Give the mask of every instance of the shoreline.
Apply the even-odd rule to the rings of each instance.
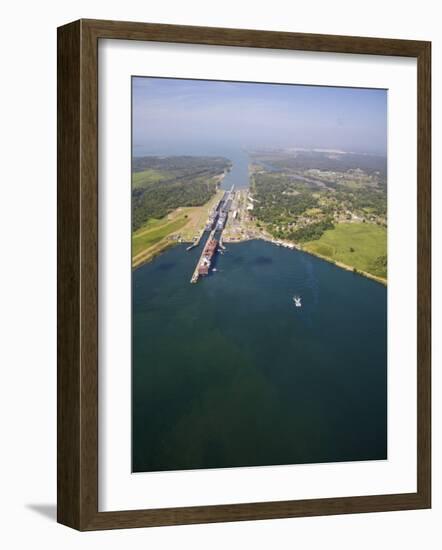
[[[372,280],[387,287],[388,285],[388,279],[375,275],[321,254],[306,249],[300,244],[285,240],[275,238],[261,229],[254,226],[249,235],[235,239],[223,238],[223,243],[228,244],[233,244],[250,241],[254,239],[266,241],[272,244],[293,250],[297,250],[318,258],[345,270]],[[134,258],[132,258],[132,269],[133,271],[145,264],[148,263],[168,249],[179,244],[191,244],[195,242],[195,238],[190,238],[186,235],[182,235],[178,230],[168,235],[152,247],[141,252]],[[201,208],[207,208],[207,213],[215,201],[218,194],[221,190],[221,183],[232,167],[225,169],[222,173],[215,176],[216,180],[217,189],[214,197],[209,200],[206,204],[201,206]],[[204,226],[198,229],[198,234],[204,234]],[[176,240],[177,236],[181,237]]]
[[[233,241],[226,240],[222,241],[227,244],[232,244],[244,242],[255,239],[259,239],[268,242],[277,246],[281,246],[288,249],[300,251],[323,260],[340,268],[352,273],[363,276],[387,287],[388,285],[388,279],[383,278],[359,269],[355,267],[314,252],[312,252],[302,247],[302,245],[288,241],[276,239],[260,231],[259,234],[249,238],[245,238]]]
[[[228,172],[226,168],[223,172],[214,176],[216,187],[215,193],[204,205],[193,207],[179,207],[166,215],[166,217],[177,214],[185,209],[200,209],[205,211],[204,220],[201,224],[201,227],[197,227],[192,233],[192,237],[189,236],[189,227],[192,221],[191,219],[180,229],[170,233],[152,246],[141,251],[136,255],[131,257],[131,265],[132,271],[151,261],[156,257],[175,245],[193,243],[195,239],[195,234],[201,234],[204,229],[208,213],[215,203],[220,199],[222,195],[220,187],[221,183]]]
[[[301,251],[321,259],[335,265],[340,268],[358,275],[360,275],[379,283],[387,287],[388,285],[388,279],[383,278],[367,272],[360,270],[354,266],[350,266],[346,264],[319,254],[315,253],[303,248],[299,248]]]
[[[323,260],[340,268],[352,273],[363,276],[387,287],[388,285],[388,280],[383,278],[361,270],[349,265],[317,253],[312,252],[304,248],[300,245],[289,241],[277,240],[263,233],[246,238],[236,240],[227,240],[223,239],[223,244],[238,244],[256,239],[271,243],[276,246],[280,246],[292,250],[300,251]],[[170,236],[163,241],[160,241],[154,249],[148,249],[142,257],[137,260],[133,260],[132,266],[132,270],[136,270],[143,265],[153,260],[168,249],[180,244],[188,244],[194,241],[186,238],[180,241],[170,240]]]
[[[136,257],[138,259],[132,259],[131,269],[134,271],[143,265],[150,262],[168,249],[180,243],[167,239],[162,240],[164,241],[159,241],[156,246],[150,248],[143,252],[139,253]]]

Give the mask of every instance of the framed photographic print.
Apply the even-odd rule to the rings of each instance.
[[[431,504],[430,431],[430,42],[88,20],[80,20],[58,29],[58,521],[79,530],[88,530],[428,508]]]

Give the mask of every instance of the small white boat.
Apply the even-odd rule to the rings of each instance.
[[[296,307],[302,307],[301,298],[300,296],[293,296],[293,301]]]
[[[213,268],[212,270],[213,272],[217,272],[217,268]]]

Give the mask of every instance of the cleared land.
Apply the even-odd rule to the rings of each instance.
[[[377,225],[365,223],[343,223],[336,225],[334,229],[325,231],[318,240],[308,242],[303,244],[302,248],[312,253],[356,269],[362,272],[373,275],[386,281],[387,275],[386,259],[387,251],[387,229]]]
[[[218,189],[216,193],[208,202],[201,206],[197,207],[185,207],[178,209],[186,213],[188,217],[188,222],[180,233],[181,239],[186,242],[192,242],[198,234],[202,231],[206,224],[210,210],[219,202],[225,192]]]
[[[162,219],[151,219],[136,231],[132,236],[132,267],[136,267],[148,261],[178,241],[187,242],[193,241],[197,235],[199,235],[205,226],[209,211],[220,199],[223,195],[223,191],[218,190],[216,194],[212,199],[202,206],[198,207],[184,207],[178,208]]]
[[[145,157],[133,157],[132,162],[132,227],[133,231],[139,230],[148,220],[157,219],[162,219],[180,207],[195,207],[204,205],[215,195],[219,181],[231,164],[228,159],[221,157],[172,156],[168,157],[147,156]]]
[[[132,252],[134,256],[138,255],[142,251],[152,246],[167,236],[177,231],[188,223],[188,219],[183,213],[177,217],[173,216],[161,220],[149,220],[149,222],[139,230],[133,234],[133,247]]]

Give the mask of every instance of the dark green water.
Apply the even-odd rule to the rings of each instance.
[[[387,455],[387,357],[387,292],[385,287],[301,252],[284,249],[262,241],[228,245],[227,253],[216,258],[217,272],[192,286],[189,281],[201,249],[186,252],[184,244],[174,248],[133,272],[133,471],[148,471],[384,459]],[[291,301],[294,294],[302,295],[303,308],[295,308]]]

